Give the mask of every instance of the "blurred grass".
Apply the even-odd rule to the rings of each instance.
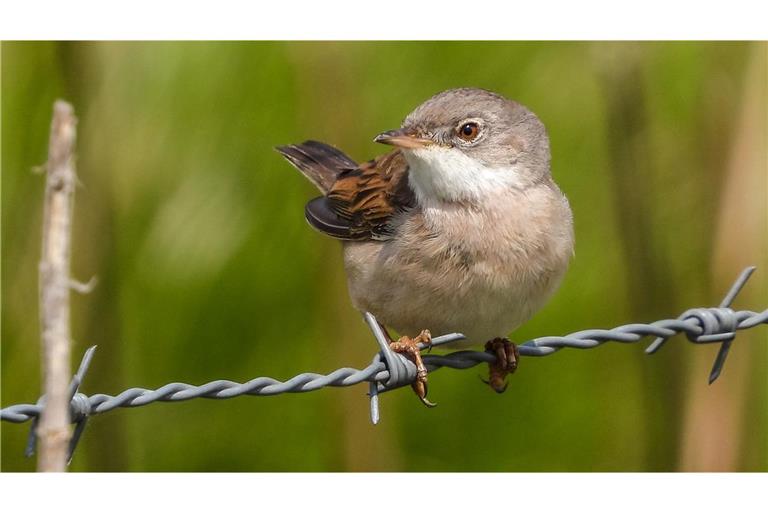
[[[45,161],[51,104],[58,96],[73,102],[79,117],[78,170],[80,179],[75,214],[73,274],[83,280],[97,274],[100,284],[90,296],[73,296],[74,353],[100,345],[83,391],[113,393],[135,386],[153,388],[171,381],[200,383],[219,378],[243,381],[263,374],[283,379],[301,372],[367,365],[375,346],[347,297],[338,244],[306,227],[301,208],[316,191],[270,149],[275,145],[312,138],[331,142],[361,161],[385,150],[371,142],[373,135],[396,126],[411,109],[437,91],[456,86],[483,86],[521,101],[539,114],[551,133],[554,176],[571,201],[576,219],[577,255],[557,297],[513,336],[516,340],[676,315],[691,306],[715,304],[744,263],[759,264],[758,274],[735,306],[756,309],[768,304],[766,241],[766,43],[403,43],[399,42],[317,43],[90,43],[2,43],[2,405],[35,401],[40,390],[36,279],[43,181],[30,170]],[[592,351],[564,351],[548,359],[526,359],[504,395],[491,394],[475,377],[484,370],[438,372],[431,379],[431,395],[441,406],[427,411],[406,391],[384,394],[381,426],[369,426],[364,386],[276,397],[163,404],[110,412],[91,421],[71,468],[77,471],[343,471],[347,470],[520,471],[767,470],[768,403],[766,330],[740,333],[720,382],[708,389],[705,377],[717,347],[693,346],[678,338],[651,359],[637,346],[608,345]],[[739,230],[739,225],[718,226],[746,101],[751,90],[749,109],[760,113],[749,148],[759,157],[741,170],[754,178],[744,196],[758,217],[741,219],[755,234],[732,257],[712,258],[718,249],[717,230]],[[27,427],[2,423],[1,468],[5,471],[33,471],[35,462],[22,457]],[[717,389],[719,414],[696,424],[689,411]],[[700,449],[707,442],[715,462],[683,463],[687,452]],[[732,457],[717,459],[720,442]]]

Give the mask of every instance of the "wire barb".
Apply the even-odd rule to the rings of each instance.
[[[392,351],[386,334],[374,316],[367,312],[364,317],[379,347],[379,351],[368,366],[362,369],[340,368],[326,375],[314,373],[302,373],[284,382],[268,377],[258,377],[242,384],[227,380],[217,380],[198,386],[182,383],[171,383],[154,390],[139,388],[130,388],[115,396],[100,394],[88,396],[78,391],[93,356],[95,345],[86,352],[70,386],[70,418],[76,425],[70,446],[70,459],[89,417],[120,407],[138,407],[159,401],[172,402],[200,398],[226,399],[244,395],[263,396],[314,391],[326,387],[352,386],[364,382],[369,382],[370,409],[371,421],[376,425],[380,420],[379,395],[383,392],[411,384],[416,377],[416,366],[407,358]],[[520,356],[540,357],[550,355],[564,348],[591,349],[608,342],[635,343],[648,336],[657,338],[645,351],[653,354],[672,336],[683,332],[690,341],[696,343],[722,343],[710,376],[710,384],[720,373],[736,331],[768,323],[768,308],[761,312],[734,311],[728,307],[754,271],[754,266],[743,271],[721,303],[720,307],[690,309],[675,319],[666,319],[647,324],[630,324],[608,329],[593,329],[575,332],[564,336],[549,336],[532,339],[518,346]],[[426,354],[422,358],[429,373],[444,367],[456,369],[467,369],[482,363],[496,362],[495,355],[482,351],[463,350],[443,355]],[[19,404],[0,409],[0,420],[17,423],[33,420],[26,452],[31,455],[34,450],[36,426],[42,409],[43,397],[35,404]],[[433,338],[431,345],[435,347],[463,339],[463,334],[454,333]]]
[[[69,443],[67,457],[67,466],[71,463],[74,452],[85,428],[90,412],[90,406],[87,396],[78,392],[81,384],[89,367],[97,346],[93,345],[84,354],[78,369],[71,381],[69,387],[70,409],[70,421],[76,425]],[[39,421],[39,414],[41,413],[44,400],[42,396],[37,405],[40,409],[31,424],[24,456],[30,457],[34,454],[37,442],[37,429]],[[5,420],[5,416],[1,419]]]
[[[686,333],[690,341],[702,343],[717,342],[722,342],[709,376],[709,384],[713,383],[720,375],[735,335],[736,325],[735,313],[729,307],[738,294],[743,288],[757,267],[751,266],[744,269],[733,284],[721,302],[719,308],[699,309],[688,310],[678,318],[682,320],[695,319],[701,328],[701,334]],[[646,354],[652,354],[659,350],[667,340],[669,336],[659,336],[646,350]]]
[[[723,309],[729,307],[732,302],[744,286],[756,268],[754,265],[746,268],[741,274],[737,280],[732,286],[728,293],[720,305]],[[718,378],[722,370],[734,336],[723,342],[717,355],[710,373],[709,380],[710,385]]]

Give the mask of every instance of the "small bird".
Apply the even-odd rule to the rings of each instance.
[[[485,349],[496,355],[496,363],[490,363],[488,384],[499,393],[506,389],[506,377],[518,367],[518,348],[505,337],[542,307],[560,283],[573,254],[574,240],[572,214],[568,201],[551,177],[549,139],[543,123],[527,108],[496,93],[476,88],[458,88],[441,92],[424,102],[406,117],[400,129],[382,132],[373,141],[395,147],[394,151],[360,164],[330,145],[314,141],[275,148],[324,194],[306,204],[305,215],[310,225],[325,234],[342,241],[349,293],[356,309],[374,314],[389,337],[387,326],[402,335],[398,340],[390,339],[392,349],[409,357],[417,366],[417,378],[412,387],[423,404],[434,406],[427,398],[427,374],[417,344],[431,342],[431,333],[463,332],[462,346],[485,343]]]

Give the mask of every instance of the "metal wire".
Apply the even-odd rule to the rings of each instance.
[[[73,451],[88,417],[120,407],[136,407],[158,402],[173,402],[200,398],[225,399],[244,395],[263,396],[314,391],[326,387],[345,387],[369,381],[371,404],[371,420],[375,423],[379,422],[378,394],[413,383],[416,376],[416,366],[407,358],[390,350],[387,338],[373,315],[366,313],[365,318],[380,348],[370,365],[362,369],[340,368],[326,375],[314,373],[302,373],[284,382],[268,377],[259,377],[243,383],[226,380],[217,380],[198,386],[182,383],[171,383],[154,390],[141,388],[130,388],[115,396],[104,394],[85,395],[77,391],[96,347],[91,347],[86,353],[71,387],[72,397],[70,408],[72,421],[78,425],[71,447]],[[719,307],[690,309],[676,319],[666,319],[647,324],[640,323],[624,325],[609,329],[594,329],[579,331],[563,336],[548,336],[532,339],[518,346],[521,356],[547,356],[563,348],[591,349],[608,342],[635,343],[648,336],[655,336],[656,340],[647,348],[646,353],[655,353],[668,338],[680,333],[685,333],[689,341],[696,343],[722,343],[721,348],[710,376],[710,383],[719,375],[725,360],[723,347],[731,343],[737,330],[745,329],[768,323],[768,309],[761,312],[747,311],[734,311],[727,307],[744,285],[754,269],[750,267],[742,272]],[[495,362],[495,355],[487,352],[465,350],[443,355],[424,355],[423,359],[429,373],[441,368],[466,369],[482,363]],[[0,409],[0,420],[16,423],[37,419],[42,410],[43,397],[35,404],[19,404]],[[455,333],[434,338],[431,346],[444,345],[464,338],[462,334]],[[32,434],[27,453],[34,449],[34,438]]]

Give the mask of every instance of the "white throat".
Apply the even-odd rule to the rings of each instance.
[[[423,205],[428,205],[436,200],[441,201],[481,201],[506,188],[523,188],[523,182],[514,165],[507,168],[492,168],[466,155],[458,149],[435,146],[429,146],[424,148],[404,150],[403,153],[409,165],[409,183],[419,203]]]

